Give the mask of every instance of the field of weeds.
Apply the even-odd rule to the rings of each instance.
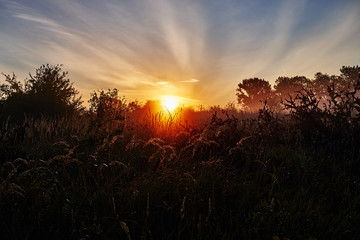
[[[235,116],[226,112],[213,111],[202,123],[189,123],[179,116],[165,116],[147,113],[143,115],[122,109],[122,118],[108,112],[102,115],[83,114],[55,119],[43,118],[38,119],[26,118],[22,123],[12,123],[10,118],[1,125],[0,158],[0,229],[1,239],[227,239],[360,239],[358,226],[360,219],[360,146],[359,97],[344,95],[324,109],[318,107],[310,92],[302,91],[297,97],[286,102],[287,114],[276,114],[266,106],[256,115],[239,114]],[[338,107],[342,103],[349,108]]]

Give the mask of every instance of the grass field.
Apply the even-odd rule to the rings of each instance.
[[[11,117],[1,125],[0,208],[0,229],[1,239],[243,239],[360,239],[358,228],[360,220],[360,133],[359,118],[331,106],[325,110],[301,101],[289,108],[287,114],[277,114],[265,107],[257,114],[237,114],[225,111],[191,112],[192,118],[203,120],[188,122],[183,115],[164,115],[148,112],[142,115],[122,109],[125,118],[115,119],[101,119],[88,113],[55,119],[44,118],[38,119],[27,118],[21,123],[11,123]]]

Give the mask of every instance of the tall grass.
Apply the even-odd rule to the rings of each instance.
[[[289,102],[288,116],[271,112],[265,105],[256,118],[240,118],[218,112],[201,125],[193,126],[185,121],[180,114],[168,116],[150,113],[139,119],[135,114],[127,114],[123,120],[99,125],[95,116],[87,115],[56,119],[27,119],[20,125],[3,124],[1,132],[1,144],[2,164],[0,168],[0,231],[3,239],[37,239],[42,238],[65,239],[282,239],[360,239],[357,227],[360,219],[360,181],[359,123],[353,119],[344,123],[338,112],[317,109],[315,105],[308,106],[300,100],[308,93],[302,92],[294,103]]]

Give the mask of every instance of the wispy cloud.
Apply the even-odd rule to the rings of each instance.
[[[224,104],[235,99],[235,87],[242,79],[257,76],[273,82],[278,75],[311,75],[318,71],[334,73],[343,64],[357,64],[360,60],[359,45],[360,33],[359,18],[360,14],[359,5],[355,0],[339,4],[330,1],[323,12],[317,12],[316,18],[311,14],[313,1],[278,1],[270,4],[266,1],[189,1],[169,1],[165,0],[153,1],[123,1],[107,0],[99,2],[82,2],[66,0],[60,2],[50,1],[38,3],[32,2],[0,0],[1,7],[0,12],[0,49],[2,55],[0,59],[0,71],[20,73],[32,71],[42,63],[62,63],[86,99],[94,89],[116,87],[129,98],[149,99],[158,95],[174,95],[211,104]],[[309,17],[314,18],[311,24],[305,21]]]
[[[167,82],[166,82],[160,81],[162,82],[157,82],[157,84],[161,85],[165,85],[169,83]]]
[[[182,81],[180,82],[187,83],[196,83],[200,81],[197,79],[190,79],[188,80]]]
[[[17,18],[23,19],[24,20],[31,21],[33,22],[42,24],[48,26],[52,28],[57,28],[60,26],[54,22],[48,19],[43,18],[29,15],[27,14],[14,14],[13,16]]]

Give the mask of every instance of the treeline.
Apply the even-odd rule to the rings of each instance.
[[[329,99],[329,90],[332,89],[337,92],[343,92],[354,87],[355,82],[360,80],[360,66],[343,66],[340,70],[340,75],[332,75],[324,74],[320,72],[316,73],[313,79],[309,79],[304,76],[287,77],[283,76],[277,78],[273,87],[273,89],[269,82],[263,79],[255,78],[244,79],[241,83],[238,84],[237,93],[237,100],[243,110],[252,111],[257,111],[262,108],[265,103],[274,110],[283,110],[286,100],[295,99],[301,90],[306,90],[311,92],[319,101],[320,106],[324,108],[323,104],[327,104]]]
[[[78,91],[68,77],[68,72],[62,70],[62,65],[52,65],[46,64],[35,70],[35,75],[29,74],[29,78],[19,81],[14,73],[11,75],[2,73],[5,78],[5,83],[0,84],[0,122],[22,123],[26,118],[33,118],[38,119],[42,117],[55,118],[70,116],[74,114],[87,114],[92,117],[103,118],[103,122],[109,120],[120,120],[124,118],[125,112],[129,112],[140,117],[145,117],[151,114],[156,114],[161,107],[160,101],[149,100],[145,103],[141,103],[137,100],[129,102],[123,97],[120,97],[119,92],[116,88],[105,90],[97,90],[90,94],[89,109],[85,109]],[[199,111],[203,113],[196,116],[202,119],[209,117],[210,113],[216,111],[221,112],[220,106],[214,106],[207,109],[200,106]],[[183,116],[193,117],[195,111],[192,106],[181,111]],[[236,111],[235,106],[230,104],[225,108],[232,111]],[[171,116],[175,118],[180,116]]]
[[[19,81],[14,73],[10,75],[3,74],[6,82],[0,85],[0,121],[4,122],[10,117],[11,121],[20,122],[27,117],[32,117],[39,118],[40,116],[55,117],[67,116],[72,114],[81,112],[85,109],[82,104],[81,97],[78,96],[79,92],[73,86],[73,84],[68,77],[68,72],[62,71],[62,65],[52,65],[46,64],[35,70],[35,75],[29,74],[29,77],[22,82]],[[276,111],[281,111],[288,102],[295,100],[299,93],[303,90],[309,91],[318,101],[319,107],[326,107],[330,98],[330,91],[336,92],[340,94],[346,91],[354,88],[354,84],[359,81],[360,75],[360,66],[343,66],[340,70],[340,75],[331,75],[320,73],[316,73],[313,79],[309,79],[303,76],[287,77],[283,76],[277,78],[273,87],[269,82],[263,79],[255,78],[243,79],[236,90],[237,100],[241,111],[252,112],[257,112],[265,105]],[[139,112],[141,110],[146,113],[150,108],[156,109],[156,101],[149,101],[145,104],[141,104],[137,101],[133,101],[126,104],[126,100],[120,97],[117,89],[105,91],[96,91],[91,94],[89,113],[108,114],[103,112],[106,108],[110,115],[118,114],[117,118],[127,110]],[[226,110],[234,114],[240,110],[232,102],[224,108],[217,106],[211,107],[205,111],[211,112]],[[186,110],[191,113],[194,109],[190,107]],[[198,112],[204,112],[205,108],[200,108]]]

